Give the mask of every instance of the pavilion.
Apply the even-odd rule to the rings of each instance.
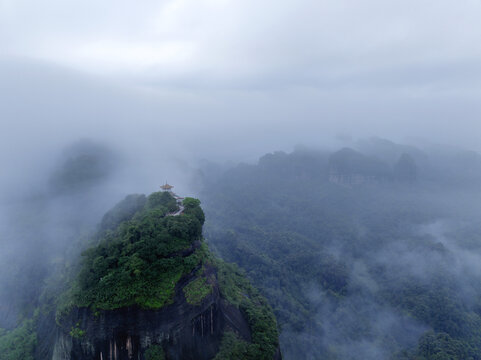
[[[164,191],[172,192],[172,188],[175,186],[169,185],[167,182],[163,185],[159,187]]]

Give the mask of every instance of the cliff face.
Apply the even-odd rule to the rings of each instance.
[[[391,170],[387,164],[375,158],[368,157],[350,148],[345,148],[332,154],[329,159],[329,180],[331,183],[335,183],[343,185],[359,185],[387,181],[392,177]]]
[[[184,199],[185,213],[174,217],[169,215],[174,210],[170,195],[156,193],[145,200],[138,202],[139,197],[129,197],[127,201],[135,200],[137,205],[131,208],[136,212],[125,216],[126,203],[120,204],[108,219],[109,227],[101,229],[96,240],[98,244],[85,252],[81,268],[75,279],[70,281],[69,290],[59,297],[65,299],[57,303],[56,317],[53,313],[40,319],[38,329],[40,337],[36,353],[36,359],[69,360],[150,360],[173,359],[200,360],[217,359],[280,359],[275,318],[266,302],[236,268],[213,257],[201,239],[201,228],[204,215],[196,199]]]
[[[144,360],[146,351],[152,344],[161,344],[167,359],[193,359],[205,360],[213,358],[219,350],[223,333],[228,330],[233,331],[246,341],[251,341],[249,326],[239,309],[221,298],[218,286],[197,306],[189,304],[186,300],[181,289],[192,279],[185,278],[177,285],[174,303],[157,310],[143,310],[137,307],[131,307],[108,311],[103,311],[97,314],[87,308],[77,308],[71,312],[67,320],[59,330],[55,342],[52,356],[52,360],[81,359],[124,360],[135,359]],[[82,335],[71,336],[72,328],[82,329]]]

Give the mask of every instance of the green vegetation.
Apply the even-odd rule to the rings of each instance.
[[[183,201],[184,210],[184,214],[187,214],[195,216],[199,221],[203,224],[205,220],[205,216],[200,206],[200,201],[197,199],[186,197]]]
[[[391,170],[389,166],[375,157],[368,157],[359,152],[349,148],[345,148],[332,154],[329,160],[329,169],[340,175],[347,176],[357,175],[368,176],[387,179],[391,177]]]
[[[86,332],[80,328],[80,324],[77,322],[74,328],[72,325],[71,330],[69,333],[73,338],[82,338],[85,334]]]
[[[481,200],[472,190],[463,193],[458,187],[452,188],[445,174],[420,165],[424,157],[406,147],[392,153],[390,164],[379,165],[380,161],[351,151],[344,151],[331,158],[331,154],[311,151],[269,154],[260,159],[258,165],[241,165],[211,179],[207,176],[202,198],[208,221],[204,230],[211,248],[227,261],[237,263],[266,297],[273,308],[281,329],[281,347],[285,359],[315,358],[336,359],[388,359],[392,356],[401,359],[481,359],[481,276],[476,265],[467,254],[477,259],[481,255],[479,219],[470,213]],[[386,180],[348,187],[329,182],[332,167],[349,174],[377,175]],[[225,342],[236,351],[240,349],[239,340],[229,335]],[[446,229],[429,228],[441,218],[449,225]],[[398,180],[389,181],[389,167]],[[455,175],[468,176],[460,171],[452,171]],[[438,180],[435,186],[425,178]]]
[[[132,218],[134,214],[135,214],[143,209],[147,201],[146,195],[130,194],[122,201],[115,206],[104,215],[102,219],[100,228],[105,231],[108,230],[115,230],[117,226],[121,224],[122,222],[127,221]]]
[[[172,302],[175,286],[182,275],[190,272],[201,261],[203,249],[187,257],[182,256],[182,252],[190,248],[194,241],[201,238],[203,215],[198,203],[180,216],[165,216],[178,208],[174,198],[167,192],[152,193],[144,202],[140,196],[131,196],[118,205],[104,217],[104,223],[110,224],[100,231],[99,244],[84,251],[82,266],[77,279],[68,293],[63,295],[63,304],[59,308],[60,317],[73,306],[90,307],[97,309],[108,310],[134,305],[149,309],[156,309]],[[107,229],[118,223],[114,229]],[[128,217],[126,209],[131,209]]]
[[[145,359],[148,360],[165,360],[165,355],[163,349],[160,345],[152,345],[146,350],[145,355]]]
[[[183,201],[183,206],[187,209],[192,209],[196,208],[200,206],[200,201],[197,199],[189,197],[186,197]]]
[[[242,360],[257,359],[255,358],[249,343],[239,338],[234,332],[228,331],[223,335],[221,346],[219,351],[214,360]]]
[[[175,200],[170,193],[166,192],[153,192],[147,199],[146,205],[147,209],[161,209],[164,214],[168,212],[173,212],[178,209],[177,204]],[[198,205],[200,205],[200,200]]]
[[[157,309],[172,302],[176,285],[182,276],[195,274],[194,278],[181,289],[188,304],[199,305],[212,292],[217,281],[222,296],[245,315],[251,331],[252,344],[235,338],[226,333],[218,359],[236,359],[239,348],[244,347],[242,359],[272,359],[278,347],[277,323],[270,307],[265,299],[250,284],[238,268],[220,261],[211,255],[205,243],[201,242],[204,216],[199,200],[191,198],[184,199],[184,213],[179,216],[167,216],[178,208],[170,193],[153,193],[147,198],[140,195],[131,195],[104,216],[99,232],[93,239],[98,243],[85,251],[78,274],[68,290],[60,296],[57,311],[57,320],[60,326],[73,307],[90,307],[97,315],[100,310],[110,310],[135,304],[145,309]],[[146,359],[156,360],[166,358],[161,345],[151,345],[146,352]],[[70,335],[75,338],[85,337],[85,330],[77,323],[70,329]]]
[[[189,304],[196,305],[200,305],[203,299],[212,292],[212,284],[208,283],[206,277],[198,277],[192,281],[187,284],[183,289],[184,294],[186,299]]]
[[[223,297],[232,304],[238,307],[241,311],[247,315],[247,320],[251,331],[252,343],[248,343],[235,337],[232,333],[227,332],[224,336],[220,350],[216,358],[217,360],[224,359],[272,359],[278,347],[278,336],[276,320],[272,311],[266,300],[250,283],[242,272],[234,265],[226,263],[220,260],[214,260],[218,272],[217,274],[221,293]]]
[[[415,358],[417,360],[439,360],[462,359],[470,360],[479,358],[475,349],[471,348],[468,343],[454,339],[449,335],[445,333],[439,333],[429,332],[420,339]]]
[[[6,331],[0,328],[0,359],[5,360],[34,360],[34,353],[37,342],[37,334],[35,330],[35,319],[31,319],[25,321],[15,329],[11,331]]]

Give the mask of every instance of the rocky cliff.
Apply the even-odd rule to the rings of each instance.
[[[51,358],[55,360],[74,359],[116,359],[120,360],[135,359],[145,359],[144,355],[151,345],[160,344],[167,359],[210,359],[214,357],[220,348],[223,333],[227,331],[233,331],[243,340],[250,342],[251,337],[248,323],[239,309],[229,303],[221,297],[217,284],[210,295],[206,296],[199,305],[188,304],[181,288],[194,278],[187,278],[177,284],[176,295],[173,303],[158,310],[143,310],[137,307],[122,308],[117,310],[105,311],[96,314],[89,308],[77,308],[70,313],[68,318],[58,332]],[[72,329],[79,328],[82,333],[76,336],[72,336]],[[212,267],[209,271],[215,271]]]
[[[81,267],[57,302],[56,319],[51,315],[41,317],[38,325],[39,343],[36,349],[36,359],[69,360],[99,359],[103,360],[214,359],[280,359],[275,318],[266,302],[235,267],[216,259],[208,250],[201,237],[204,215],[196,199],[184,199],[185,212],[177,216],[170,216],[175,210],[175,202],[169,193],[155,193],[148,197],[130,196],[106,215],[92,247],[85,252]]]
[[[345,185],[357,185],[382,182],[390,180],[392,176],[390,167],[385,163],[376,158],[366,156],[359,152],[349,148],[344,148],[332,154],[329,159],[329,182]]]

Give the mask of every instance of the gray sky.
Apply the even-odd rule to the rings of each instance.
[[[137,138],[138,147],[162,149],[155,135],[163,131],[176,135],[177,152],[187,156],[223,156],[244,159],[278,149],[289,149],[297,144],[320,145],[341,133],[355,137],[376,135],[402,141],[407,138],[418,137],[434,142],[454,143],[478,150],[481,131],[481,0],[411,0],[397,1],[375,0],[268,0],[262,1],[196,0],[144,1],[110,0],[99,1],[89,0],[0,0],[0,73],[2,77],[0,119],[4,123],[3,144],[36,142],[47,144],[66,142],[77,136],[116,139],[123,144],[126,138]],[[19,137],[26,130],[36,136]]]
[[[360,83],[370,74],[384,79],[384,83],[395,85],[426,84],[428,79],[419,77],[414,71],[434,67],[444,72],[449,65],[452,71],[456,65],[479,63],[481,52],[479,44],[481,5],[480,0],[401,1],[363,0],[289,0],[275,1],[183,0],[134,2],[125,0],[79,1],[46,0],[41,2],[30,0],[0,0],[0,15],[2,50],[7,54],[28,56],[48,60],[101,74],[112,73],[116,75],[149,76],[193,82],[197,79],[227,83],[258,83],[262,86],[276,85],[293,86],[297,85],[316,86],[355,80]],[[402,70],[414,72],[411,77],[398,79],[390,73]]]

